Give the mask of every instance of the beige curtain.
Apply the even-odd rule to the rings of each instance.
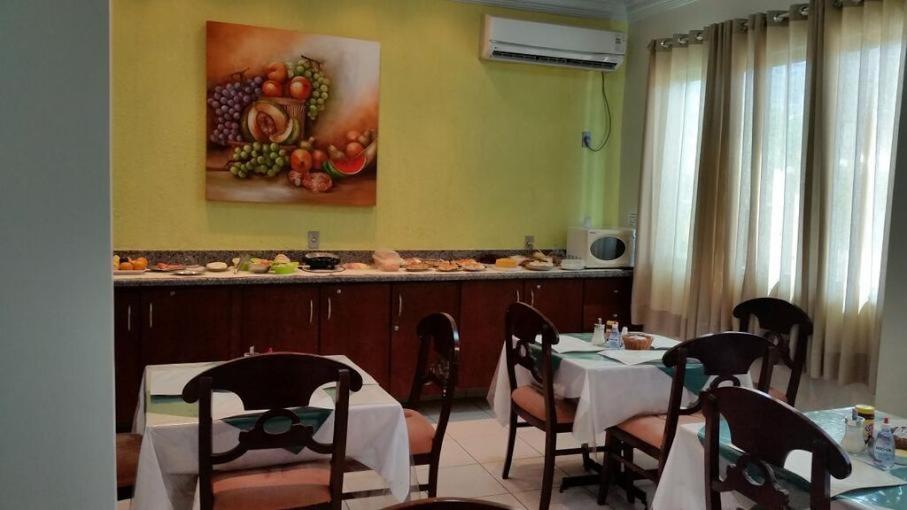
[[[676,331],[680,326],[686,311],[690,280],[691,240],[701,122],[705,62],[700,31],[667,39],[653,41],[650,47],[648,90],[638,229],[637,265],[634,276],[633,317],[644,320],[647,328],[654,331]]]
[[[789,11],[774,11],[710,26],[704,31],[705,78],[698,161],[692,172],[678,163],[657,165],[659,150],[669,143],[655,137],[680,125],[676,118],[654,117],[651,103],[660,104],[658,51],[651,66],[641,199],[637,279],[634,285],[634,321],[654,331],[685,337],[734,328],[730,310],[741,300],[759,296],[776,296],[802,305],[816,321],[809,373],[843,382],[872,380],[878,341],[878,299],[891,176],[890,169],[899,80],[904,0],[870,0],[834,5],[831,0],[815,0],[809,5],[793,5]],[[690,208],[659,196],[661,178],[671,183],[680,177],[695,187],[683,189],[695,200]],[[673,234],[658,232],[657,227],[669,227],[676,222]]]
[[[809,92],[816,97],[807,122],[813,132],[809,163],[806,167],[809,201],[804,211],[805,242],[802,271],[804,285],[802,299],[815,322],[815,332],[808,365],[810,375],[836,379],[840,382],[874,381],[878,352],[880,309],[880,287],[892,174],[891,162],[898,105],[898,88],[903,70],[902,55],[904,15],[904,0],[845,1],[838,7],[829,0],[814,0],[810,7],[813,26]]]

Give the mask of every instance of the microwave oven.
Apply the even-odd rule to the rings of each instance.
[[[619,228],[597,229],[582,227],[570,227],[568,231],[567,246],[567,255],[581,260],[586,268],[616,268],[633,267],[635,262],[636,236],[635,230],[630,228]]]

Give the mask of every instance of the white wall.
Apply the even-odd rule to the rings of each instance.
[[[628,213],[637,211],[643,130],[645,115],[646,85],[648,72],[648,44],[652,39],[670,37],[676,33],[683,33],[702,28],[709,24],[735,18],[745,17],[756,12],[788,9],[797,0],[699,0],[635,21],[631,21],[629,28],[624,113],[621,126],[622,132],[620,195],[620,207],[619,211],[621,222],[626,223]]]
[[[881,409],[902,416],[907,416],[907,342],[907,290],[907,238],[904,234],[907,230],[907,116],[903,107],[907,104],[907,87],[902,81],[901,113],[896,154],[889,236],[879,364],[877,378],[877,404]]]
[[[3,261],[0,282],[0,507],[11,509],[113,509],[115,498],[113,391],[112,304],[109,167],[108,0],[60,0],[56,1],[4,0],[0,4],[0,214],[0,253]]]

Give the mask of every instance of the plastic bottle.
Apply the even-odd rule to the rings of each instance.
[[[884,417],[880,428],[876,436],[873,444],[872,453],[876,464],[880,469],[887,470],[893,466],[895,459],[895,444],[893,434],[891,430],[888,417]]]
[[[606,347],[610,349],[619,349],[622,347],[619,323],[615,321],[609,333],[608,338],[606,343]]]

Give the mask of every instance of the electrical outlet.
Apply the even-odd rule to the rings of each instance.
[[[534,249],[535,247],[534,243],[535,243],[534,235],[526,235],[524,239],[524,245],[525,249],[530,250]]]
[[[591,146],[592,140],[591,136],[592,136],[590,131],[582,131],[581,146],[581,147],[586,148],[590,148]]]
[[[314,250],[319,249],[320,241],[320,231],[309,231],[307,235],[308,243],[308,249],[312,249]]]
[[[627,222],[628,226],[629,226],[636,229],[637,225],[638,216],[636,212],[629,212],[627,216]]]

